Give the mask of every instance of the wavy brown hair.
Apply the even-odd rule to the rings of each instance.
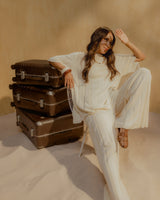
[[[90,43],[87,46],[87,52],[84,57],[83,59],[85,60],[85,66],[82,72],[82,77],[85,81],[87,84],[88,80],[88,74],[91,67],[92,66],[91,63],[94,58],[95,53],[99,46],[99,44],[104,37],[110,32],[111,32],[113,36],[113,40],[111,44],[111,48],[105,53],[107,54],[103,54],[104,58],[105,56],[107,60],[106,65],[109,69],[111,73],[110,79],[111,81],[118,72],[119,74],[119,72],[115,67],[115,57],[114,53],[112,49],[114,45],[116,40],[115,36],[113,32],[110,28],[103,26],[105,27],[100,27],[95,30],[92,34],[90,39]]]

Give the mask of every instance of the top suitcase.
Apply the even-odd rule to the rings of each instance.
[[[10,68],[15,69],[15,77],[14,77],[11,79],[19,84],[34,85],[38,85],[51,86],[55,88],[62,87],[64,86],[64,79],[60,71],[49,64],[48,60],[44,60],[35,59],[31,60],[27,60],[15,63],[15,64],[10,66],[12,67]]]

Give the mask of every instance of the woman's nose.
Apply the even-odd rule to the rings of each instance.
[[[109,49],[111,46],[110,42],[108,41],[107,40],[106,44]]]

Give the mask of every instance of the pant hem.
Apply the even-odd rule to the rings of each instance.
[[[139,125],[139,124],[132,126],[128,126],[123,123],[124,122],[119,122],[117,123],[116,123],[114,127],[116,128],[120,128],[131,129],[146,128],[148,128],[148,125]]]

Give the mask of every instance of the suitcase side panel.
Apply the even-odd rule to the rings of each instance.
[[[77,127],[83,126],[83,122],[82,122],[78,124],[73,124],[73,118],[71,113],[60,114],[56,116],[52,117],[48,117],[42,116],[38,114],[32,112],[26,111],[28,110],[23,110],[23,115],[24,115],[33,122],[36,127],[35,130],[36,128],[35,136],[37,137],[41,135],[45,135],[51,133],[61,132],[67,130],[75,129]],[[17,107],[17,110],[20,110],[22,113],[22,109],[18,109]]]
[[[59,87],[64,86],[64,79],[59,70],[55,68],[51,65],[49,63],[47,60],[28,60],[20,62],[19,62],[14,65],[11,66],[11,68],[15,70],[15,77],[11,80],[15,81],[20,84],[37,85],[43,85],[52,86],[56,88]]]
[[[27,86],[15,84],[11,84],[13,85],[10,87],[13,91],[13,99],[16,106],[20,108],[23,108],[36,111],[42,113],[43,113],[49,116],[53,116],[59,113],[67,112],[70,111],[71,113],[70,109],[67,95],[67,91],[66,87],[61,88],[57,89],[46,88],[42,88],[31,86]]]
[[[81,123],[73,127],[73,126],[68,129],[59,129],[59,131],[57,131],[53,130],[47,133],[46,132],[46,131],[41,134],[42,135],[37,134],[39,130],[38,129],[38,128],[41,130],[45,130],[47,123],[45,123],[41,124],[41,128],[40,126],[37,128],[36,121],[38,122],[38,120],[39,116],[27,112],[21,109],[16,108],[17,124],[19,126],[22,128],[23,132],[32,142],[37,148],[42,148],[58,144],[62,144],[75,141],[82,137],[84,126],[83,128],[83,123]],[[55,122],[50,117],[50,123],[48,124],[54,124]],[[34,120],[31,118],[38,117]]]
[[[38,137],[37,139],[37,143],[36,145],[38,149],[55,145],[64,144],[77,141],[77,140],[81,138],[83,134],[83,127],[81,127],[79,128],[74,129],[67,131],[66,131],[56,134],[51,134],[47,136],[42,137]]]

